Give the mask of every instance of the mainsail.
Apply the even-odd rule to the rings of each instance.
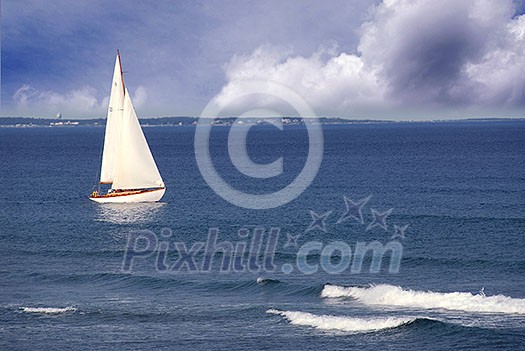
[[[116,58],[108,109],[104,143],[100,179],[100,183],[111,183],[114,181],[115,169],[120,142],[122,118],[123,114],[124,96],[125,90],[119,53]]]

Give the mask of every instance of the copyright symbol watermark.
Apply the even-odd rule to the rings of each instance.
[[[314,112],[307,102],[294,90],[280,83],[264,80],[248,80],[241,83],[238,90],[229,93],[226,100],[222,97],[219,104],[216,97],[204,108],[196,127],[194,147],[197,164],[202,175],[207,184],[220,196],[227,201],[237,206],[252,209],[268,209],[281,206],[297,198],[314,180],[320,167],[323,155],[323,135],[322,128]],[[210,121],[217,118],[231,105],[235,105],[249,100],[255,96],[259,97],[258,101],[281,102],[291,107],[303,121],[308,133],[308,154],[303,168],[293,181],[283,188],[270,193],[260,194],[248,193],[240,190],[231,185],[218,173],[213,164],[210,154],[210,145],[209,141],[212,128]],[[284,169],[282,156],[272,163],[264,164],[255,163],[249,156],[246,142],[249,130],[253,125],[242,123],[242,119],[250,116],[254,111],[261,112],[260,107],[243,112],[233,124],[229,132],[228,141],[228,151],[229,157],[234,167],[245,176],[258,179],[267,179],[281,175]],[[274,108],[263,108],[269,116],[280,116],[272,119],[271,124],[277,128],[283,131],[283,111],[278,111]]]

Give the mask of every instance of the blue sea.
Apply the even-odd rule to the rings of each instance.
[[[298,197],[282,206],[261,210],[238,207],[223,199],[205,181],[196,162],[194,147],[195,126],[143,128],[167,188],[164,198],[156,204],[99,205],[87,199],[98,180],[104,134],[103,127],[0,128],[0,350],[46,349],[51,350],[333,350],[345,349],[380,350],[525,349],[525,121],[499,121],[490,122],[387,123],[323,125],[323,158],[314,180]],[[210,156],[217,174],[231,187],[253,195],[273,193],[290,185],[306,163],[309,141],[305,125],[285,126],[282,131],[267,125],[251,127],[247,139],[247,154],[256,164],[267,164],[283,158],[283,173],[269,179],[246,176],[233,165],[228,152],[229,127],[214,125],[210,138]]]

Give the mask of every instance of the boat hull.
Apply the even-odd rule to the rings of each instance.
[[[165,192],[166,188],[158,188],[160,189],[147,190],[139,192],[134,192],[113,194],[100,196],[90,196],[89,199],[95,202],[100,203],[126,203],[149,202],[155,202],[160,200],[163,196]]]

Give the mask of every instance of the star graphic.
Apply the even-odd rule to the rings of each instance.
[[[295,236],[289,233],[287,233],[287,241],[284,246],[284,248],[291,246],[296,247],[298,246],[297,241],[300,236],[300,234],[295,235]]]
[[[365,204],[371,199],[371,194],[369,197],[363,198],[356,202],[353,201],[347,197],[343,196],[346,206],[346,210],[337,222],[337,224],[341,223],[349,219],[354,219],[362,224],[364,223],[363,219],[362,210]]]
[[[396,238],[398,237],[402,239],[405,239],[405,232],[409,226],[408,224],[403,226],[394,225],[394,232],[391,238],[391,240]]]
[[[367,231],[372,229],[373,227],[378,226],[382,228],[386,231],[387,231],[388,225],[386,224],[386,220],[393,210],[393,208],[390,208],[390,209],[386,211],[381,213],[375,210],[376,209],[371,209],[374,218],[372,222],[368,225],[366,229]]]
[[[310,209],[310,214],[312,218],[312,221],[308,228],[305,231],[305,233],[312,230],[319,229],[326,233],[327,232],[326,228],[326,224],[325,222],[328,217],[332,212],[331,210],[326,212],[321,215],[319,215],[315,212],[311,210]]]

